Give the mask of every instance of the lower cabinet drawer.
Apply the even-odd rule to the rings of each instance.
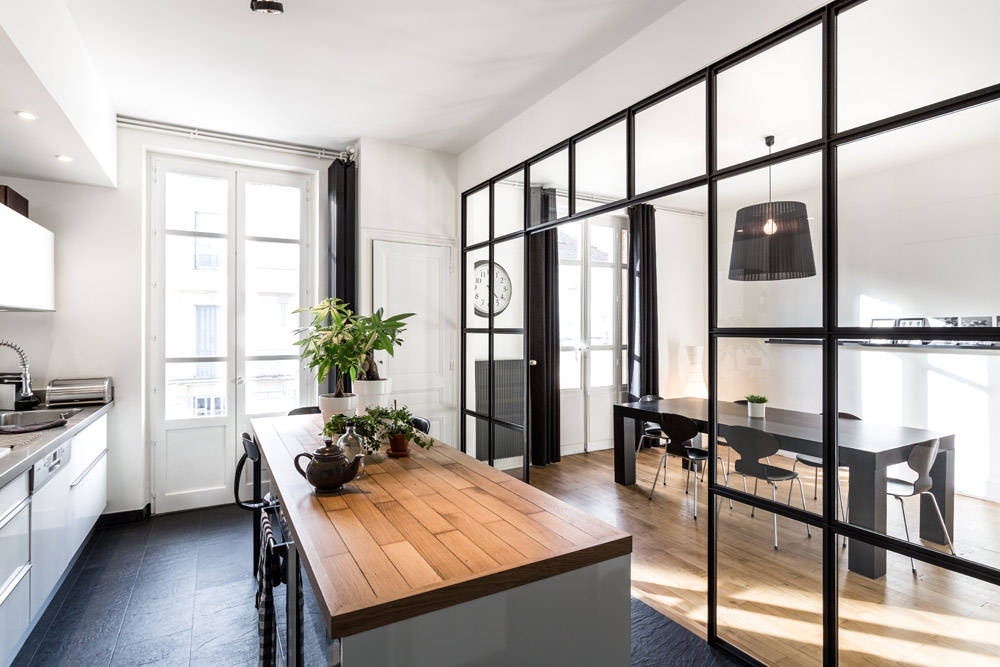
[[[23,501],[19,509],[0,519],[0,591],[17,574],[22,567],[28,564],[29,556],[30,533],[29,529],[30,505],[29,501]]]
[[[25,565],[18,571],[16,575],[0,592],[0,664],[7,664],[13,657],[12,653],[29,626],[30,617],[29,566]]]

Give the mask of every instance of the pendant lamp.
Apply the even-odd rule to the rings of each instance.
[[[768,170],[768,202],[744,207],[737,210],[728,279],[739,281],[764,281],[803,278],[816,275],[816,271],[805,203],[796,201],[771,201],[771,166]],[[768,134],[765,138],[769,156],[774,142],[774,136]]]

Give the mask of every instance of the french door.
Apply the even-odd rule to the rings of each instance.
[[[153,467],[153,510],[161,513],[230,502],[240,435],[248,429],[250,417],[282,414],[294,407],[315,401],[316,385],[297,357],[294,332],[303,318],[292,311],[314,299],[312,251],[315,233],[310,176],[303,174],[251,168],[199,160],[157,156],[151,159],[151,289],[149,397]]]

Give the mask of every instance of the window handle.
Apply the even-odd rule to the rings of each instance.
[[[244,384],[244,379],[242,376],[235,378],[235,384],[240,385]]]

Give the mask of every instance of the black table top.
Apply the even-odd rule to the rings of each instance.
[[[900,462],[912,446],[936,438],[940,439],[940,449],[953,449],[954,439],[952,434],[889,424],[839,418],[838,428],[841,464],[848,465],[856,458],[869,459],[873,455],[885,464]],[[768,406],[765,419],[752,419],[748,417],[746,405],[723,401],[718,401],[718,420],[720,424],[745,426],[761,430],[774,435],[781,441],[783,449],[818,456],[822,456],[822,415],[783,409]],[[651,416],[666,413],[680,414],[698,422],[703,429],[707,428],[709,399],[690,397],[681,397],[654,401],[622,403],[615,406],[626,411]]]

